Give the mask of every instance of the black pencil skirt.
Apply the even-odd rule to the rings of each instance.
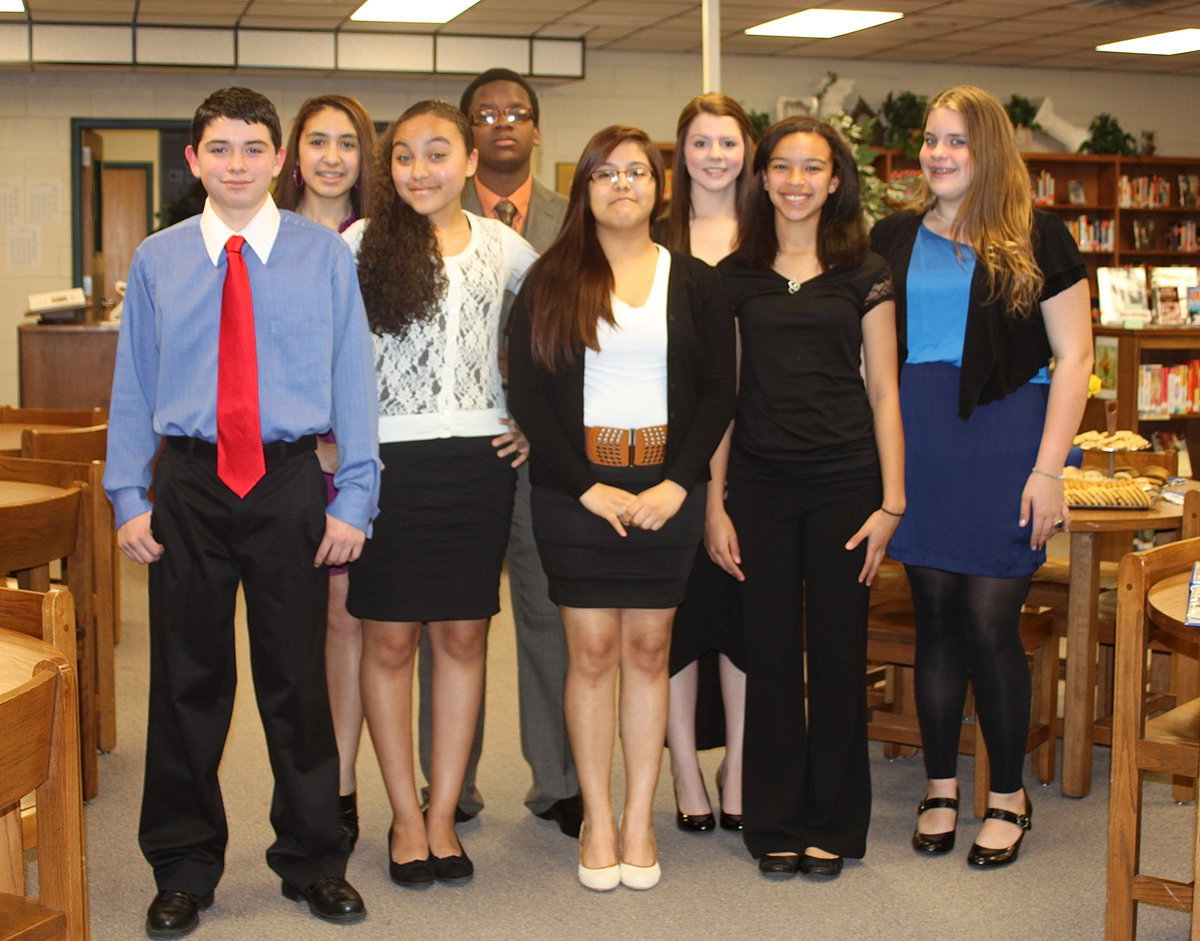
[[[499,611],[499,580],[511,522],[516,476],[509,457],[499,458],[488,437],[439,439],[381,444],[380,454],[384,467],[381,479],[380,512],[360,559],[351,565],[347,609],[356,617],[387,621],[473,620],[490,617]]]
[[[627,536],[621,538],[607,521],[591,513],[574,497],[563,491],[543,486],[533,486],[531,499],[534,533],[542,563],[548,577],[550,598],[555,604],[583,608],[673,608],[682,602],[693,560],[704,530],[705,484],[693,486],[679,512],[655,533],[626,526]],[[615,468],[593,466],[600,482],[636,493],[662,481],[662,467]]]

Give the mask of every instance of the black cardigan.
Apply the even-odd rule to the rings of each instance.
[[[1052,352],[1039,305],[1022,316],[1008,316],[999,302],[987,303],[990,287],[985,268],[977,263],[973,273],[964,342],[958,408],[959,417],[966,420],[976,406],[1004,398],[1030,380],[1051,359]],[[1032,238],[1035,260],[1046,279],[1040,301],[1054,296],[1086,277],[1086,269],[1076,245],[1065,225],[1050,213],[1035,209]],[[913,248],[923,216],[907,209],[877,222],[871,234],[872,248],[887,259],[893,276],[901,364],[905,360],[907,311],[907,274]]]
[[[664,476],[687,489],[708,477],[708,462],[733,416],[735,391],[735,342],[732,316],[725,291],[715,269],[686,254],[672,252],[667,301],[667,377],[668,431]],[[536,267],[518,296],[511,313],[511,333],[508,350],[509,409],[531,442],[530,471],[532,484],[558,488],[578,497],[598,481],[585,453],[583,417],[584,357],[581,353],[557,375],[537,366],[532,358],[529,306],[535,293]]]

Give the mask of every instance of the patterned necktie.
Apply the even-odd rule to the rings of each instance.
[[[227,270],[222,295],[222,310],[219,335],[217,399],[217,475],[238,497],[244,497],[265,473],[260,425],[255,331],[252,296],[246,265],[241,251],[245,238],[234,235],[226,243]]]
[[[507,199],[502,199],[494,206],[494,213],[497,218],[506,225],[512,227],[517,213],[517,208],[514,203]]]

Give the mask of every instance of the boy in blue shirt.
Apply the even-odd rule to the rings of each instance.
[[[284,159],[278,114],[268,99],[245,88],[228,88],[212,94],[195,112],[186,158],[209,195],[202,214],[151,236],[139,247],[130,269],[113,384],[105,488],[115,508],[119,546],[130,559],[149,564],[151,654],[149,721],[139,842],[154,872],[158,891],[147,912],[146,929],[150,938],[179,938],[195,928],[222,874],[228,833],[217,775],[236,689],[233,620],[238,584],[244,589],[255,689],[276,784],[270,815],[276,838],[266,855],[288,899],[305,899],[314,915],[332,922],[354,922],[366,915],[362,899],[344,879],[346,854],[337,847],[337,759],[324,676],[325,567],[357,559],[378,506],[377,401],[368,330],[350,250],[335,233],[275,207],[268,190]],[[249,392],[250,478],[228,484],[231,457],[230,378]],[[326,508],[324,482],[315,454],[315,436],[333,428],[339,448],[338,497]],[[242,336],[228,340],[223,304],[245,310]]]

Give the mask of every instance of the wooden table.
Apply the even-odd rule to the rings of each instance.
[[[1069,595],[1067,623],[1067,664],[1064,706],[1062,794],[1082,798],[1091,790],[1093,733],[1095,709],[1097,624],[1099,591],[1100,533],[1131,533],[1143,530],[1152,530],[1161,533],[1179,530],[1182,519],[1182,506],[1160,499],[1153,507],[1142,510],[1104,510],[1076,509],[1071,512]],[[1189,482],[1172,490],[1196,489],[1200,483]]]
[[[1152,610],[1152,619],[1155,624],[1192,640],[1200,639],[1200,628],[1184,624],[1190,575],[1190,571],[1185,571],[1164,579],[1153,586],[1147,594],[1147,604]]]
[[[31,679],[36,665],[43,660],[60,657],[61,653],[51,646],[33,637],[14,631],[0,629],[0,695],[10,692]],[[20,812],[16,811],[0,818],[0,891],[24,895],[24,880]]]
[[[70,426],[51,424],[34,424],[18,422],[0,422],[0,456],[21,457],[22,439],[22,431],[27,428],[42,431],[61,431]]]

